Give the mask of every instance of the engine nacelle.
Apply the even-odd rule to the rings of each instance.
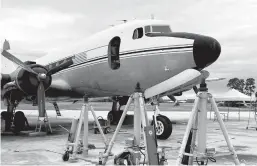
[[[24,93],[17,87],[15,82],[13,81],[14,82],[9,82],[4,85],[2,90],[1,93],[1,99],[3,100],[7,99],[7,103],[4,104],[6,104],[15,103],[15,101],[16,101],[20,102],[23,98],[24,97]]]
[[[38,76],[25,70],[21,68],[20,68],[17,73],[15,78],[15,82],[18,88],[26,94],[29,95],[36,95],[37,93],[37,88],[39,84]],[[36,64],[30,64],[32,65],[28,65],[37,73],[42,73],[47,74],[47,72],[48,70],[44,67],[40,65]],[[51,76],[49,75],[47,75],[46,79],[43,80],[43,84],[45,88],[45,90],[47,90],[51,84],[52,80]]]
[[[3,89],[4,85],[8,83],[9,82],[11,82],[11,76],[8,74],[1,74],[1,91]]]

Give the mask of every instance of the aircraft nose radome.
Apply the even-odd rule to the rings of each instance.
[[[221,47],[219,43],[216,39],[210,37],[204,36],[199,36],[201,37],[197,37],[194,41],[193,48],[193,53],[194,59],[196,66],[198,69],[202,69],[208,66],[217,60],[221,52]]]

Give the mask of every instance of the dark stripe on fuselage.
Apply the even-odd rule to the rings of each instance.
[[[189,45],[185,46],[180,46],[172,47],[160,48],[150,49],[146,49],[134,50],[120,53],[120,58],[126,56],[130,55],[135,56],[134,54],[142,53],[146,53],[158,51],[171,50],[178,50],[182,49],[193,48],[193,46],[192,45]],[[108,57],[109,56],[105,55],[98,57],[90,59],[87,59],[87,61],[81,61],[81,63],[78,63],[78,58],[77,60],[76,57],[79,54],[75,55],[75,57],[76,60],[73,60],[73,62],[76,61],[77,63],[72,65],[67,68],[68,69],[81,65],[88,63],[93,63],[91,62],[99,61],[104,59],[108,59]],[[64,59],[61,60],[57,62],[53,63],[52,63],[46,66],[48,68],[50,66],[55,66],[56,63],[60,63],[60,61],[64,61]],[[69,59],[72,57],[69,57],[65,59]],[[87,58],[82,58],[85,59]],[[72,56],[74,57],[74,55]]]
[[[147,49],[143,50],[133,51],[128,52],[120,53],[120,56],[125,55],[131,54],[135,54],[145,52],[162,51],[160,50],[171,50],[180,49],[191,48],[194,46],[190,45],[192,46],[175,47],[171,48],[171,47],[164,48],[160,48],[145,50]]]
[[[185,46],[187,47],[183,47],[169,48],[153,49],[149,50],[133,51],[130,52],[120,53],[120,57],[122,57],[126,55],[133,55],[135,54],[145,52],[143,53],[150,52],[165,50],[172,50],[179,49],[192,48],[192,46]],[[93,59],[90,59],[85,62],[79,63],[81,64],[71,65],[69,68],[77,66],[82,64],[89,63],[96,61],[103,60],[103,59],[107,59],[109,57],[106,55]]]
[[[145,52],[151,52],[163,50],[170,50],[181,49],[190,48],[194,47],[191,45],[177,46],[175,45],[175,47],[160,47],[162,48],[158,47],[160,48],[155,47],[154,49],[141,49],[135,50],[125,51],[121,53],[120,52],[120,57],[123,56],[127,55],[140,53]],[[91,59],[86,62],[90,62],[98,60],[102,60],[104,58],[108,58],[108,56],[106,55],[104,55],[99,57],[93,58]]]

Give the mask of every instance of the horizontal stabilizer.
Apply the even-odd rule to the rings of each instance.
[[[206,82],[210,82],[219,81],[226,79],[227,78],[208,78],[207,77]]]

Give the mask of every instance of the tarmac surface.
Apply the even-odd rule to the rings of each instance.
[[[99,152],[104,152],[100,149],[90,150],[89,154],[86,158],[75,160],[70,160],[66,162],[62,161],[62,156],[66,148],[68,133],[64,128],[70,129],[71,122],[71,118],[78,118],[80,111],[78,110],[73,111],[67,110],[61,110],[62,117],[56,117],[55,111],[51,110],[47,111],[53,130],[53,134],[44,136],[30,136],[24,135],[2,134],[1,139],[1,165],[82,165],[97,164]],[[257,165],[257,131],[251,128],[247,130],[246,129],[248,117],[248,112],[245,110],[240,113],[240,121],[237,109],[235,109],[229,113],[229,120],[225,122],[226,128],[237,153],[240,161],[246,165]],[[172,149],[167,149],[166,154],[169,165],[174,165],[177,158],[181,143],[185,130],[187,121],[189,117],[192,105],[187,104],[177,107],[173,107],[173,104],[162,104],[159,109],[174,122],[172,135],[166,140],[158,140],[158,146],[170,146]],[[217,121],[213,121],[213,114],[211,119],[208,120],[207,144],[207,148],[216,148],[216,153],[220,156],[215,158],[216,162],[209,161],[208,165],[234,165],[233,160],[231,156],[223,153],[229,151]],[[123,151],[125,146],[125,140],[128,138],[133,138],[133,129],[132,125],[127,125],[122,127],[119,133],[112,151],[115,155]],[[102,138],[99,134],[94,134],[92,129],[89,132],[89,143],[93,144],[97,147],[103,147],[104,145]],[[106,110],[110,108],[109,104],[103,103],[94,104],[97,116],[102,115],[105,119],[108,112]],[[33,110],[23,110],[32,128],[34,127],[37,119],[37,111]],[[92,124],[93,118],[91,114],[89,114],[90,122],[89,129],[93,128]],[[112,137],[113,133],[109,133],[105,135],[109,141]],[[113,157],[109,157],[107,164],[113,164]],[[255,125],[254,121],[251,119],[251,126]],[[149,116],[150,118],[153,112],[148,111]],[[116,126],[111,126],[112,130],[114,130]],[[227,111],[223,107],[221,111]],[[150,105],[146,108],[150,110]],[[208,112],[208,118],[211,116]],[[131,114],[134,112],[128,112]],[[82,158],[83,156],[78,155]]]

